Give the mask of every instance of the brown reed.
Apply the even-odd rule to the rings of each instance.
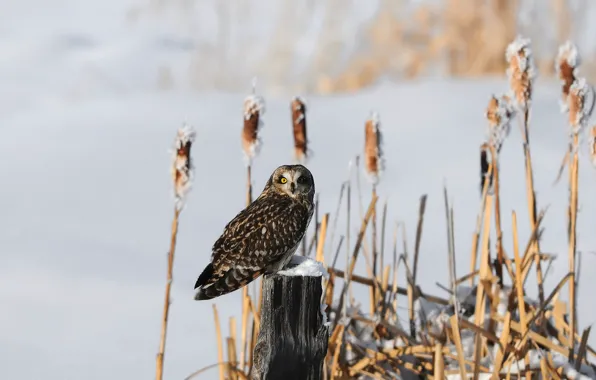
[[[253,81],[253,85],[252,94],[245,98],[243,106],[243,127],[241,137],[242,146],[247,170],[247,179],[246,206],[250,205],[253,201],[252,192],[252,167],[254,160],[259,154],[262,144],[260,133],[263,123],[263,116],[265,112],[265,103],[263,98],[256,95],[256,81]],[[248,307],[251,303],[251,299],[248,293],[249,287],[242,288],[242,295],[241,326],[242,332],[239,363],[240,369],[243,370],[248,358],[249,370],[252,366],[252,361],[251,350],[247,355],[246,351],[251,349],[249,345],[248,329],[249,311]],[[252,329],[252,338],[256,337],[255,325],[253,320]],[[259,278],[259,288],[262,292],[262,280]]]
[[[163,310],[159,349],[156,359],[156,380],[162,380],[164,366],[166,338],[170,304],[170,295],[173,278],[173,267],[178,228],[178,222],[180,213],[184,206],[186,196],[191,187],[192,169],[193,167],[190,153],[192,144],[196,134],[190,126],[185,126],[178,130],[175,142],[173,160],[171,171],[173,178],[175,201],[174,217],[172,223],[171,232],[170,247],[168,255],[167,278]]]
[[[306,112],[306,105],[304,100],[299,97],[294,97],[291,102],[291,111],[294,142],[294,152],[296,160],[300,163],[305,163],[308,158],[308,144],[307,135]]]
[[[593,102],[591,106],[587,98],[588,92],[591,88],[587,84],[584,78],[579,78],[574,81],[570,88],[568,98],[569,122],[571,129],[572,137],[571,148],[570,174],[570,181],[569,185],[570,193],[570,199],[568,215],[569,219],[568,233],[569,239],[568,260],[569,258],[569,271],[572,276],[569,283],[570,321],[570,335],[572,338],[577,331],[576,298],[576,273],[575,269],[576,255],[576,233],[578,198],[578,182],[579,160],[578,154],[579,142],[579,133],[584,129],[586,122],[592,111]],[[573,360],[575,340],[570,338],[569,359]],[[592,102],[595,100],[592,92]]]
[[[382,148],[382,134],[380,124],[379,115],[375,112],[371,112],[371,114],[365,123],[365,149],[364,147],[365,168],[369,178],[372,183],[372,199],[377,197],[376,188],[380,180],[384,167],[384,160]],[[373,211],[371,224],[372,242],[372,272],[373,276],[377,276],[378,257],[377,240],[377,216],[376,205]],[[371,289],[371,305],[377,305],[376,299],[377,293],[375,289]]]
[[[528,203],[528,210],[531,228],[535,229],[537,217],[537,204],[535,194],[532,164],[530,148],[529,127],[530,104],[532,99],[533,83],[536,73],[529,39],[518,36],[508,47],[506,53],[506,59],[509,65],[507,72],[509,78],[510,86],[517,104],[518,108],[522,113],[522,130],[526,175],[526,188]],[[539,257],[540,248],[538,239],[533,244],[533,254],[535,258],[535,262],[540,302],[544,302],[543,278],[541,264]]]

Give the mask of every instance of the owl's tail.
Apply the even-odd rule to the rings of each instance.
[[[197,280],[195,286],[195,300],[206,300],[215,298],[237,290],[245,286],[261,275],[264,271],[260,270],[253,270],[250,268],[227,268],[227,270],[216,270],[211,262],[203,271]]]

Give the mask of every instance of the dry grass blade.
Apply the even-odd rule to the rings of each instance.
[[[477,216],[475,230],[473,238],[471,257],[471,268],[470,273],[476,272],[476,268],[478,251],[478,244],[480,236],[482,225],[483,218],[486,208],[485,206],[489,188],[489,181],[484,181],[483,186],[480,211]],[[495,169],[493,163],[490,163],[486,174],[490,179],[492,176],[492,174]],[[473,275],[470,279],[470,285],[474,287],[474,281],[475,277]]]
[[[513,211],[512,216],[513,244],[514,246],[514,257],[516,269],[515,272],[515,285],[517,293],[517,301],[520,319],[521,332],[524,337],[519,342],[518,340],[516,349],[519,351],[523,351],[526,344],[525,336],[529,328],[529,324],[527,324],[526,313],[526,308],[524,299],[524,295],[522,277],[522,268],[521,259],[519,251],[519,246],[516,214]],[[529,368],[529,358],[526,354],[525,359],[525,368]]]
[[[442,305],[448,305],[449,301],[443,298],[425,293],[418,288],[417,287],[417,292],[419,296],[423,297],[429,301],[435,303]],[[365,277],[353,274],[350,278],[353,282],[373,287],[375,286],[375,281],[368,277]],[[407,288],[400,287],[395,283],[391,284],[388,284],[388,288],[394,289],[394,293],[407,296],[408,292]],[[344,271],[332,267],[328,267],[328,271],[331,276],[331,274],[340,278],[346,278],[346,275]]]
[[[197,376],[207,371],[216,367],[227,366],[231,365],[230,364],[229,362],[217,362],[219,363],[212,364],[204,367],[194,372],[187,376],[184,380],[191,380]],[[236,375],[241,379],[247,379],[247,377],[241,372],[237,370],[239,369],[234,369],[235,372],[236,370]]]
[[[490,232],[490,225],[492,205],[492,195],[488,195],[486,201],[484,215],[485,215],[485,219],[483,223],[482,248],[479,277],[480,279],[480,283],[476,290],[475,313],[475,326],[481,327],[484,320],[486,299],[484,283],[490,280],[491,275],[489,266],[490,260],[489,244]],[[482,347],[484,345],[485,339],[483,335],[477,332],[474,345],[474,378],[478,379]],[[464,323],[463,319],[460,323]]]
[[[581,364],[586,355],[588,338],[591,330],[591,326],[590,326],[583,331],[581,340],[580,345],[574,367],[576,371],[579,371],[581,367]]]
[[[324,254],[324,249],[326,240],[328,220],[329,218],[329,213],[325,213],[321,222],[320,232],[318,236],[318,242],[316,250],[316,261],[320,262],[324,264],[325,263]]]
[[[294,97],[291,102],[291,106],[292,124],[294,140],[294,152],[296,160],[301,163],[306,163],[309,154],[308,153],[307,127],[306,122],[306,105],[304,100],[299,97]]]
[[[367,227],[370,220],[374,212],[375,206],[378,199],[377,197],[373,197],[370,204],[362,223],[355,246],[354,247],[353,252],[348,264],[348,268],[346,281],[342,290],[340,301],[345,305],[344,300],[348,289],[352,280],[353,273],[358,256]],[[341,306],[339,309],[341,310]]]
[[[496,377],[500,372],[506,350],[508,345],[508,341],[510,336],[510,331],[511,313],[507,312],[503,324],[503,329],[500,336],[499,341],[499,345],[497,354],[495,360],[493,375]]]
[[[457,303],[456,290],[456,281],[455,256],[455,250],[453,238],[454,237],[453,226],[453,216],[452,209],[450,212],[448,197],[447,188],[448,187],[444,186],[444,200],[446,219],[447,228],[448,248],[448,254],[449,274],[450,284],[449,288],[452,293],[452,300],[456,311],[458,311],[459,307]]]
[[[214,317],[216,332],[217,345],[218,359],[219,364],[220,362],[219,379],[221,380],[225,380],[225,373],[224,358],[222,335],[221,331],[220,322],[216,305],[214,303],[213,308]]]
[[[466,367],[465,362],[465,356],[463,350],[460,334],[459,324],[457,315],[453,315],[450,319],[451,330],[454,344],[456,348],[457,354],[457,358],[459,365],[459,370],[461,379],[467,379]]]

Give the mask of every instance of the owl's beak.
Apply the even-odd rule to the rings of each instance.
[[[291,182],[290,185],[290,190],[292,194],[294,194],[296,189],[296,186],[294,182]]]

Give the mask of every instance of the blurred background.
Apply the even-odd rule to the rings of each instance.
[[[188,56],[188,66],[178,67],[165,57],[161,59],[155,77],[156,85],[163,89],[181,86],[190,86],[197,89],[216,89],[229,90],[248,89],[253,75],[269,91],[312,93],[321,94],[356,91],[384,79],[395,81],[432,76],[467,77],[503,75],[505,68],[504,52],[508,43],[519,33],[532,39],[536,62],[541,76],[553,76],[557,47],[568,39],[575,41],[584,57],[583,72],[590,80],[596,72],[595,48],[596,44],[594,23],[590,23],[596,16],[596,3],[586,0],[387,0],[365,1],[343,0],[290,0],[268,1],[229,0],[221,1],[199,0],[153,0],[130,8],[126,17],[133,27],[142,28],[159,20],[160,27],[169,30],[162,49],[173,49]]]
[[[245,91],[250,90],[252,77],[258,77],[259,87],[269,94],[324,94],[356,91],[381,80],[397,81],[431,76],[470,77],[503,75],[505,69],[504,50],[518,33],[530,38],[541,78],[553,76],[557,47],[569,38],[577,44],[584,59],[582,74],[593,80],[596,70],[595,32],[596,2],[585,0],[276,0],[130,0],[93,3],[69,0],[42,2],[37,0],[5,1],[0,14],[0,45],[5,53],[0,60],[0,74],[6,82],[1,92],[22,93],[23,80],[42,78],[45,83],[76,98],[108,88],[117,92],[148,89],[175,89]],[[24,58],[18,68],[3,64],[14,58]],[[76,58],[76,64],[55,52],[67,53]],[[59,72],[67,72],[69,80],[56,79]]]

